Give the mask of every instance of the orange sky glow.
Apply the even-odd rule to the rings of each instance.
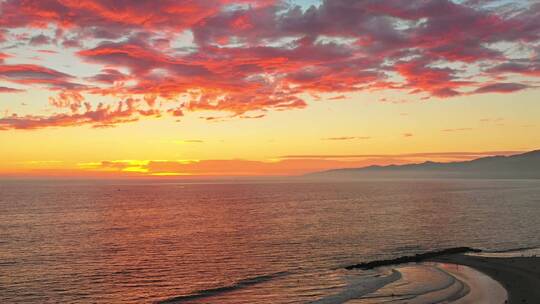
[[[3,0],[0,4],[0,177],[176,177],[267,176],[296,175],[328,169],[423,162],[427,160],[449,162],[494,155],[508,155],[540,148],[540,31],[540,4],[533,1],[433,1],[261,0],[141,1],[67,0],[27,1]]]

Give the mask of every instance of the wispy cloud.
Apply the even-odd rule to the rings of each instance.
[[[15,93],[24,92],[25,90],[18,89],[7,87],[0,86],[0,93]]]
[[[204,143],[204,140],[196,139],[187,139],[183,140],[174,140],[171,142],[178,144],[195,143]]]
[[[495,123],[504,121],[504,118],[500,117],[495,117],[497,118],[484,118],[480,119],[480,122],[487,123],[491,122]]]
[[[339,95],[337,96],[336,96],[328,98],[328,100],[340,100],[348,98],[344,95]]]
[[[440,131],[445,132],[455,132],[466,131],[470,131],[474,129],[472,128],[450,128],[448,129],[444,129]]]
[[[371,137],[367,136],[342,136],[340,137],[334,137],[322,138],[322,140],[336,141],[340,141],[357,140],[364,140],[371,139]]]
[[[525,152],[520,150],[521,151],[496,150],[498,151],[473,151],[439,152],[404,153],[396,154],[311,154],[289,155],[285,155],[278,157],[283,159],[306,158],[340,159],[369,158],[472,158],[487,156],[502,155],[511,155]]]
[[[475,90],[474,93],[510,93],[523,90],[530,88],[532,87],[530,86],[525,84],[517,83],[494,83],[496,84],[491,84],[483,86],[480,87]]]

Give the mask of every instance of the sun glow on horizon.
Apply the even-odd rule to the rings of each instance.
[[[540,24],[537,18],[540,6],[529,1],[493,2],[449,1],[317,1],[241,1],[219,0],[197,1],[137,1],[125,6],[102,0],[66,1],[25,1],[5,0],[0,3],[0,176],[94,176],[103,177],[296,175],[327,169],[433,161],[457,161],[498,154],[506,155],[539,148]]]

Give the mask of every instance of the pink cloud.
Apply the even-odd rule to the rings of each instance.
[[[31,115],[19,116],[15,114],[0,119],[0,130],[20,129],[25,130],[37,129],[51,127],[58,127],[80,125],[90,125],[96,128],[110,127],[116,124],[137,121],[140,117],[147,116],[159,117],[160,113],[158,110],[141,108],[139,101],[131,99],[119,102],[115,105],[109,105],[99,104],[93,109],[89,103],[83,103],[84,111],[79,112],[79,105],[73,107],[73,102],[81,102],[77,96],[66,95],[68,104],[59,104],[59,106],[71,108],[72,113],[59,113],[48,116],[41,116]],[[53,100],[53,102],[65,102],[62,100]]]
[[[55,97],[49,97],[49,103],[53,106],[57,108],[67,108],[71,110],[71,112],[76,113],[82,106],[85,99],[81,94],[76,91],[62,91]]]
[[[52,69],[37,65],[29,64],[20,64],[16,65],[0,65],[0,79],[22,84],[31,84],[38,83],[47,84],[59,84],[65,82],[73,77],[69,75]]]
[[[0,43],[17,42],[31,46],[69,47],[79,59],[102,70],[96,75],[75,75],[75,69],[62,72],[44,66],[27,64],[3,64],[10,56],[0,52],[0,79],[26,86],[36,86],[55,91],[51,106],[65,111],[62,115],[72,116],[73,108],[82,109],[81,102],[72,103],[74,94],[138,99],[152,95],[151,110],[178,117],[194,111],[221,111],[225,117],[248,118],[262,118],[261,112],[306,108],[308,104],[303,96],[318,96],[322,93],[334,94],[329,100],[343,99],[350,92],[382,90],[399,90],[414,94],[411,98],[443,98],[488,93],[509,93],[536,88],[524,79],[507,79],[516,75],[527,77],[540,77],[540,17],[540,4],[535,3],[504,6],[482,2],[370,0],[363,1],[327,0],[316,6],[303,8],[291,2],[278,1],[220,0],[135,1],[75,0],[8,0],[0,2]],[[529,58],[508,57],[504,50],[496,44],[517,44]],[[188,31],[193,34],[193,41],[178,47],[178,34]],[[57,116],[43,117],[35,115],[29,119],[56,120]],[[58,91],[71,93],[62,97]],[[36,34],[36,29],[49,32]]]
[[[116,82],[121,81],[128,80],[130,77],[127,75],[122,73],[117,70],[110,68],[105,68],[100,73],[88,78],[87,79],[87,80],[98,83],[112,84]]]
[[[76,27],[92,29],[95,35],[105,37],[132,30],[157,27],[179,31],[187,28],[204,18],[215,13],[229,1],[207,0],[196,1],[186,0],[175,1],[171,0],[160,1],[142,0],[134,2],[121,0],[112,2],[105,0],[68,0],[64,1],[44,0],[24,1],[8,0],[1,3],[2,18],[0,22],[0,26],[9,27],[31,27],[42,28],[52,24],[68,29]],[[147,14],[158,10],[160,14]]]
[[[51,39],[49,37],[42,34],[32,37],[29,41],[29,44],[33,46],[46,45],[50,43],[51,41]]]
[[[473,92],[478,93],[510,93],[523,90],[529,88],[530,88],[530,86],[525,84],[515,83],[494,83],[496,84],[492,84],[486,85],[478,88]]]
[[[2,62],[7,58],[11,57],[12,56],[5,53],[0,52],[0,63],[4,63]]]
[[[0,86],[0,93],[15,93],[24,92],[24,90],[12,88]]]

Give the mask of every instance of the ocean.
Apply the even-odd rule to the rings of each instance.
[[[375,298],[368,295],[379,288],[403,280],[394,269],[345,271],[345,266],[362,262],[402,256],[451,247],[464,246],[494,250],[540,246],[540,180],[442,180],[390,180],[339,182],[305,182],[298,180],[268,181],[208,182],[190,183],[174,181],[44,181],[8,180],[0,181],[0,303],[315,303],[344,303],[353,299],[357,303],[381,303],[385,297]],[[441,275],[426,268],[427,277]],[[404,269],[402,274],[415,276]]]

